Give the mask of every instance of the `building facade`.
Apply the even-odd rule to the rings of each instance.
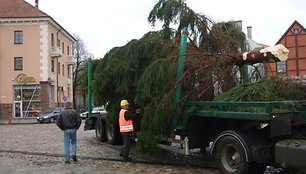
[[[306,80],[306,30],[299,22],[295,21],[292,24],[282,36],[278,41],[276,44],[283,44],[289,51],[289,55],[287,61],[283,62],[272,63],[268,64],[267,71],[268,69],[268,75],[280,75],[285,77],[289,79],[300,80]]]
[[[73,46],[76,41],[73,36],[69,33],[51,17],[38,9],[38,2],[35,7],[23,0],[0,0],[0,93],[0,109],[1,118],[10,117],[14,119],[36,117],[38,113],[46,111],[56,106],[63,106],[65,102],[73,102],[72,90],[73,86],[72,78],[73,62],[74,58],[73,53]]]

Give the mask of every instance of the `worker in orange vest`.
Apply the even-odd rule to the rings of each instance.
[[[120,156],[122,156],[124,161],[126,161],[130,160],[129,155],[131,141],[132,142],[134,141],[133,132],[134,131],[133,120],[134,119],[139,116],[140,116],[140,109],[136,110],[136,113],[133,113],[129,111],[129,104],[127,100],[122,100],[120,103],[121,109],[119,113],[119,121],[120,131],[122,135],[123,139],[123,146],[120,152]]]

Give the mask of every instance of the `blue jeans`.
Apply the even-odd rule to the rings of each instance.
[[[64,145],[65,157],[65,161],[70,161],[70,143],[72,146],[71,152],[72,156],[76,156],[77,144],[77,129],[66,129],[64,132]]]

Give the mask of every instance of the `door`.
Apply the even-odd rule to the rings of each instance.
[[[23,118],[22,106],[22,102],[20,101],[14,101],[14,117],[17,118]]]

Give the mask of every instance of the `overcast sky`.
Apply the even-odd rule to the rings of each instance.
[[[153,27],[148,23],[147,18],[157,0],[39,0],[39,9],[46,13],[59,23],[65,29],[72,34],[76,34],[80,36],[87,46],[87,49],[94,54],[96,58],[101,57],[111,49],[117,46],[122,46],[132,39],[139,39],[147,32],[153,30],[159,30],[160,26]],[[296,20],[306,28],[306,0],[300,0],[229,0],[186,0],[187,5],[196,12],[204,14],[216,22],[234,20],[242,20],[243,30],[246,34],[246,27],[251,25],[253,30],[252,35],[253,40],[257,42],[273,46],[286,31],[291,24]],[[31,4],[35,6],[35,0],[25,0]]]

